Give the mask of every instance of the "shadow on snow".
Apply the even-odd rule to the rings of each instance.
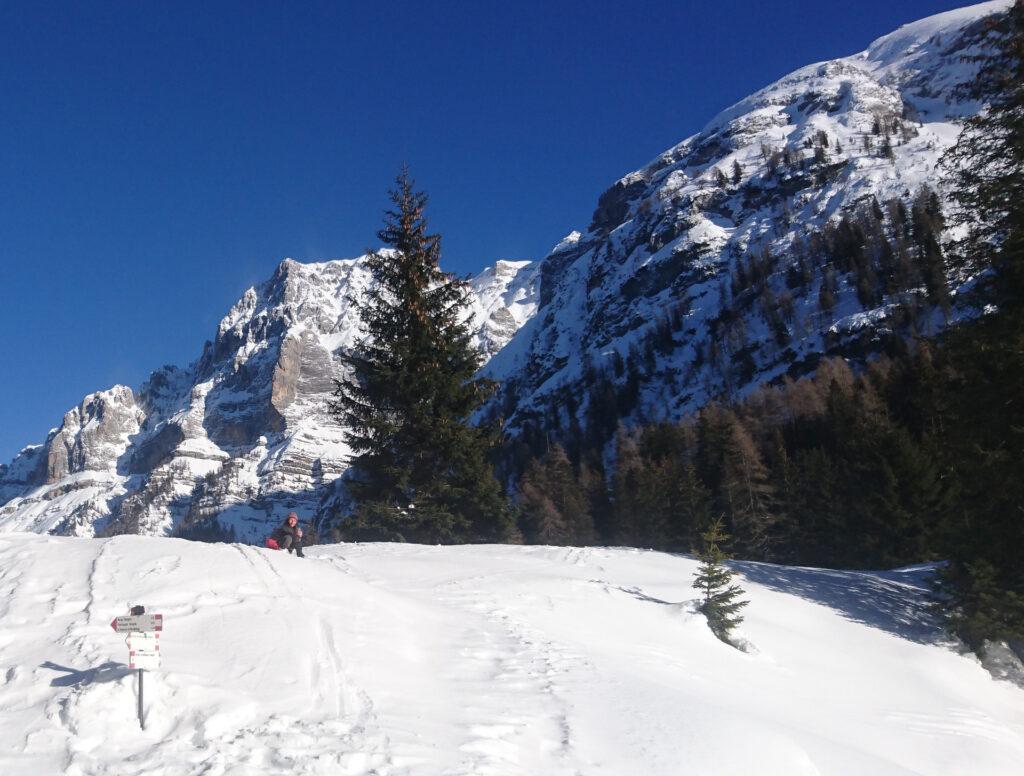
[[[791,594],[830,608],[848,620],[883,630],[896,636],[916,642],[929,644],[943,642],[946,638],[938,619],[930,609],[930,582],[935,570],[934,566],[918,566],[886,572],[867,572],[779,566],[749,561],[736,561],[728,564],[748,580],[776,591]]]
[[[64,673],[66,675],[56,677],[49,683],[52,687],[79,687],[84,685],[116,681],[133,673],[126,664],[110,661],[93,668],[81,670],[59,665],[51,661],[46,661],[39,667]]]

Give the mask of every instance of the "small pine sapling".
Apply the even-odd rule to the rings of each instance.
[[[733,646],[737,646],[731,639],[732,632],[743,620],[738,611],[750,602],[738,599],[745,593],[734,581],[734,574],[723,562],[730,557],[720,548],[730,538],[723,530],[722,517],[718,517],[702,535],[702,548],[697,554],[701,562],[692,586],[701,592],[702,600],[699,609],[707,618],[708,624],[713,633],[722,641]]]

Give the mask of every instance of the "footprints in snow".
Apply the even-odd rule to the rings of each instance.
[[[474,776],[532,774],[539,767],[546,772],[572,772],[572,736],[568,707],[559,695],[556,678],[583,664],[583,659],[559,646],[536,635],[514,617],[515,612],[476,592],[464,591],[460,582],[442,586],[442,603],[479,614],[485,626],[467,631],[461,637],[460,655],[464,658],[458,673],[448,677],[455,684],[469,684],[467,695],[472,702],[466,706],[468,738],[459,749],[467,758],[456,773]],[[466,665],[476,665],[476,678],[467,678]]]

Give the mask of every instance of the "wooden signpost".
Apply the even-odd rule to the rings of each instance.
[[[163,627],[163,614],[146,615],[144,606],[132,606],[129,615],[116,617],[111,622],[111,627],[115,632],[128,634],[126,641],[129,649],[129,670],[138,670],[138,717],[141,729],[145,729],[143,709],[143,679],[144,671],[158,669],[161,663],[160,646],[160,638]]]

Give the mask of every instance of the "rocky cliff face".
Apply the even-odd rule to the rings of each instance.
[[[951,321],[978,314],[969,296],[974,279],[943,264],[928,234],[942,235],[941,219],[934,212],[944,193],[938,161],[958,135],[958,121],[980,107],[954,98],[955,87],[973,77],[973,67],[963,56],[978,52],[986,18],[1006,10],[1010,0],[999,0],[927,18],[879,39],[862,53],[802,68],[722,112],[701,131],[620,180],[600,197],[589,228],[568,235],[542,262],[538,314],[484,370],[505,385],[489,412],[508,418],[510,430],[532,440],[590,434],[589,442],[608,442],[618,421],[675,419],[716,397],[739,395],[762,382],[807,374],[825,353],[863,359],[895,337],[933,334]]]
[[[223,319],[197,361],[186,368],[167,366],[156,371],[136,392],[123,385],[87,396],[40,445],[26,448],[0,475],[0,529],[87,535],[122,532],[153,534],[225,535],[256,542],[292,508],[314,519],[336,495],[334,484],[348,464],[343,430],[326,415],[334,379],[343,375],[336,355],[362,337],[352,300],[364,294],[371,280],[361,259],[307,264],[285,259],[268,282],[248,290]],[[501,349],[536,308],[536,268],[528,262],[500,261],[472,280],[471,325],[485,358]]]

